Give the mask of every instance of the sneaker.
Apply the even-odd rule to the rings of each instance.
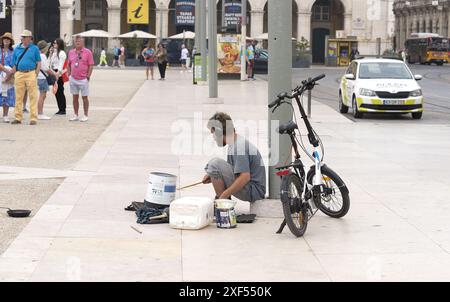
[[[51,120],[51,117],[47,116],[42,114],[43,115],[38,115],[38,120]]]
[[[80,118],[80,122],[87,122],[89,120],[88,116],[82,116],[84,117]]]
[[[66,112],[64,111],[58,111],[58,112],[54,114],[56,115],[66,115]]]
[[[15,121],[11,122],[12,125],[21,124],[21,121],[17,120],[13,120]]]
[[[33,120],[34,121],[30,121],[29,125],[37,125],[37,122]]]
[[[3,122],[6,123],[10,123],[9,117],[8,116],[4,116],[3,118]]]
[[[78,115],[77,117],[76,115],[71,118],[68,120],[71,122],[79,121]]]

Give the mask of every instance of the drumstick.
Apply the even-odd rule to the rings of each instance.
[[[203,181],[196,183],[186,186],[179,188],[177,188],[177,190],[181,190],[192,187],[197,186],[204,183],[203,182]]]

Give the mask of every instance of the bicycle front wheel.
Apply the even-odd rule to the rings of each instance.
[[[292,233],[297,237],[303,236],[306,231],[307,227],[308,218],[306,210],[302,203],[302,199],[301,199],[303,188],[302,182],[298,175],[294,174],[290,174],[282,177],[281,192],[281,199],[283,207],[283,211],[286,221],[286,223]]]
[[[350,207],[350,201],[349,192],[344,182],[338,175],[338,174],[328,167],[323,165],[322,170],[323,182],[325,186],[329,189],[331,189],[331,193],[327,194],[321,194],[319,203],[318,205],[320,210],[325,214],[333,218],[341,218],[345,216],[348,212]],[[311,184],[313,183],[313,178],[315,174],[315,170],[311,170],[307,177],[308,183]]]

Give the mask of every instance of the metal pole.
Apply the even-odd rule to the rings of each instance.
[[[290,92],[292,88],[292,1],[268,0],[269,49],[270,56],[269,63],[269,84],[268,99],[271,103],[280,92]],[[288,106],[281,106],[273,115],[270,109],[268,114],[269,122],[269,149],[271,156],[269,171],[269,197],[277,200],[280,196],[280,178],[275,175],[276,171],[275,167],[284,164],[285,161],[290,161],[290,151],[292,147],[290,140],[287,136],[281,136],[275,131],[271,131],[277,122],[281,124],[289,121],[292,117],[292,109]]]
[[[200,26],[201,14],[200,9],[201,5],[200,0],[196,0],[195,3],[195,28],[194,33],[195,31],[195,37],[194,48],[195,48],[197,52],[199,52],[200,42]]]
[[[241,46],[242,44],[241,53],[241,81],[244,81],[248,79],[247,77],[246,68],[246,36],[247,28],[246,24],[247,22],[246,18],[247,10],[247,0],[241,0],[241,18],[242,22],[241,27]]]
[[[209,34],[208,43],[208,58],[209,56],[208,64],[209,86],[209,98],[218,98],[218,86],[217,63],[217,15],[216,0],[209,0],[208,13],[208,30]]]
[[[203,81],[207,81],[207,60],[206,39],[206,0],[200,0],[200,42],[201,64],[201,80]]]

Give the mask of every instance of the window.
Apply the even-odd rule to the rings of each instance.
[[[318,21],[329,21],[330,19],[330,6],[325,4],[323,5],[314,5],[313,10],[313,20]]]
[[[86,16],[93,17],[102,17],[103,15],[103,0],[87,0],[85,10]]]
[[[411,73],[408,70],[404,63],[365,63],[360,66],[359,77],[361,79],[412,79]]]

